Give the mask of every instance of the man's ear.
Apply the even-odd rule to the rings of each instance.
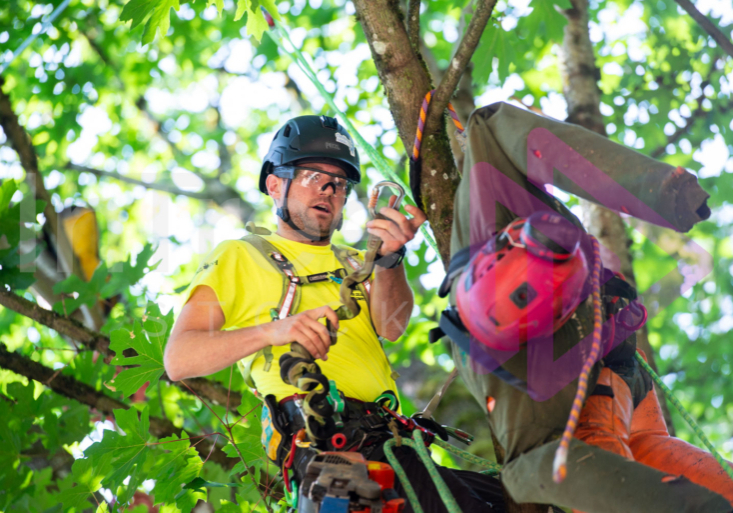
[[[266,187],[270,196],[271,196],[276,204],[281,197],[282,189],[282,180],[278,177],[272,174],[271,174],[266,177]]]

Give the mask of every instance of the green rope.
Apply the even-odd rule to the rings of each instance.
[[[416,493],[409,480],[405,472],[393,452],[392,447],[396,444],[396,439],[389,439],[383,446],[383,451],[394,471],[404,488],[409,501],[412,506],[414,513],[424,513],[417,497]],[[408,440],[403,440],[402,443],[411,442]]]
[[[733,468],[720,455],[704,433],[697,423],[682,405],[672,392],[648,364],[638,351],[635,356],[637,360],[652,379],[663,391],[668,400],[672,403],[694,432],[712,454],[720,465],[732,480],[733,478]]]
[[[435,485],[438,492],[449,513],[461,513],[461,510],[447,485],[440,475],[426,448],[422,435],[418,429],[413,432],[414,441],[409,439],[402,439],[402,444],[414,449],[422,461]],[[403,485],[415,513],[423,513],[415,492],[398,460],[394,455],[392,448],[396,443],[396,439],[393,438],[384,443],[384,452],[389,462]]]
[[[475,465],[488,469],[480,472],[483,474],[494,476],[499,475],[502,467],[497,463],[480,457],[466,451],[460,449],[438,438],[437,438],[432,442],[443,449],[447,452]]]
[[[282,23],[275,21],[275,26],[272,30],[280,36],[271,38],[283,53],[287,54],[313,84],[330,107],[354,136],[359,146],[368,156],[380,173],[403,187],[410,204],[416,205],[411,190],[395,172],[382,155],[360,135],[348,118],[337,106],[333,98],[325,89],[302,52],[291,40],[287,29]],[[426,240],[436,253],[436,255],[440,255],[436,242],[426,225],[422,225],[421,230]],[[293,50],[292,52],[285,48],[280,40],[281,36],[285,38]]]

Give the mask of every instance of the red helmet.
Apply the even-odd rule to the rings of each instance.
[[[584,284],[588,276],[588,264],[580,246],[581,230],[559,214],[545,211],[536,213],[527,218],[518,218],[489,240],[471,260],[459,279],[456,298],[460,318],[474,338],[488,347],[499,350],[517,350],[531,338],[549,336],[562,326],[570,317],[582,299]]]

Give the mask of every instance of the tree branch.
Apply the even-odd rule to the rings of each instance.
[[[81,172],[85,172],[93,174],[97,176],[109,178],[134,185],[139,185],[149,189],[165,192],[176,195],[182,195],[201,200],[215,200],[211,196],[204,193],[187,191],[180,189],[174,185],[156,182],[148,182],[116,173],[71,163],[67,163],[65,169]]]
[[[480,0],[463,37],[431,101],[426,122],[426,132],[431,133],[434,127],[436,127],[442,118],[449,102],[456,89],[461,77],[472,57],[479,43],[482,34],[487,24],[497,0]]]
[[[733,44],[719,28],[696,8],[694,4],[689,0],[675,0],[715,41],[729,56],[733,57]]]
[[[407,12],[407,31],[408,37],[413,47],[413,51],[418,52],[420,47],[420,10],[421,0],[409,0]]]
[[[7,369],[33,380],[37,381],[52,389],[56,393],[77,401],[107,415],[113,414],[113,409],[129,409],[129,405],[102,393],[70,376],[64,375],[28,358],[13,352],[9,352],[4,344],[0,342],[0,367]],[[237,460],[228,458],[219,447],[214,447],[212,451],[212,442],[205,439],[196,445],[197,451],[205,458],[211,451],[210,459],[227,468],[233,467]],[[162,438],[174,435],[181,435],[182,429],[176,427],[169,420],[150,416],[150,433],[157,438]]]
[[[210,201],[236,217],[244,224],[250,220],[255,210],[248,203],[244,201],[236,190],[223,184],[219,179],[198,175],[204,182],[204,192],[197,192],[185,191],[171,184],[153,182],[149,183],[138,179],[115,173],[75,164],[69,163],[64,168],[71,170],[91,173],[97,176],[108,178],[136,185],[140,185],[149,189],[185,196],[204,201]]]
[[[42,308],[38,305],[12,292],[0,290],[0,305],[21,314],[78,342],[88,349],[97,351],[110,360],[116,353],[109,348],[110,340],[107,336],[89,329],[77,321]],[[185,383],[201,397],[220,405],[229,405],[230,411],[236,411],[242,400],[241,394],[234,391],[229,392],[222,384],[202,378],[185,379]],[[183,383],[171,381],[166,373],[162,378],[176,385],[183,390],[189,392]]]
[[[430,76],[419,52],[414,51],[405,27],[402,12],[393,0],[355,0],[354,4],[359,22],[367,40],[401,140],[406,149],[413,148],[421,104],[426,93],[433,89]],[[419,187],[423,202],[417,206],[425,211],[436,238],[441,259],[446,266],[450,256],[450,237],[453,215],[453,200],[459,179],[444,126],[439,124],[437,130],[424,132],[420,157],[422,170]]]

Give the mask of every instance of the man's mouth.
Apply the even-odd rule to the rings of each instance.
[[[327,213],[331,214],[331,209],[328,205],[324,204],[318,204],[311,207],[321,212]]]

